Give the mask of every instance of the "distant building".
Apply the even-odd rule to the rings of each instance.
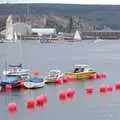
[[[21,36],[28,35],[32,34],[31,26],[25,23],[17,22],[13,22],[13,18],[12,15],[9,15],[6,21],[6,23],[4,29],[3,28],[0,32],[0,35],[4,36],[5,39],[10,40],[14,39],[14,34],[16,34],[16,36]]]
[[[32,33],[36,33],[40,36],[45,35],[55,35],[56,33],[56,29],[54,28],[32,28]]]
[[[13,26],[13,31],[16,32],[17,35],[28,35],[32,34],[32,31],[31,26],[25,23],[24,23],[16,22],[18,23],[14,23]]]

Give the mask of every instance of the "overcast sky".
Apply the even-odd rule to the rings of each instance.
[[[80,4],[119,4],[120,6],[120,0],[0,0],[0,3],[18,3],[16,2],[23,3],[29,3],[27,2],[32,3],[65,3]]]

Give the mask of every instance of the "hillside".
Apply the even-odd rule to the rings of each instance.
[[[64,15],[71,15],[76,16],[76,15],[81,17],[87,20],[91,24],[95,24],[99,26],[104,26],[104,25],[109,27],[113,29],[120,29],[120,13],[119,15],[120,10],[120,6],[114,5],[82,5],[64,4],[28,4],[0,4],[0,15],[7,14],[20,14],[24,15],[33,14],[47,14]],[[28,10],[29,8],[29,12]]]

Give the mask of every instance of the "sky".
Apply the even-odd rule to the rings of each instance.
[[[0,3],[63,3],[67,4],[65,3],[72,4],[114,4],[118,5],[119,4],[120,6],[120,0],[0,0]]]

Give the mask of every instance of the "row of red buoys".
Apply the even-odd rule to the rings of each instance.
[[[113,89],[112,85],[103,85],[105,84],[99,86],[99,92],[102,93],[107,92],[111,92]],[[93,89],[94,91],[93,87],[89,86],[88,85],[85,89],[85,92],[89,94],[93,93]]]
[[[66,100],[67,96],[68,98],[72,98],[75,94],[75,90],[71,88],[70,88],[66,91],[60,91],[59,94],[59,99],[62,100]]]
[[[41,94],[39,97],[38,95],[36,99],[31,98],[27,100],[27,107],[28,109],[32,109],[35,108],[36,104],[38,107],[43,107],[43,106],[47,101],[47,95],[45,94]],[[10,114],[16,113],[17,109],[17,104],[15,102],[12,102],[8,103],[8,110]]]
[[[67,83],[74,80],[74,77],[72,76],[66,76],[63,78],[59,78],[55,79],[55,83],[58,84]]]
[[[106,78],[107,74],[106,76],[106,73],[102,72],[104,73],[102,73],[90,74],[89,77],[89,79],[95,79]]]
[[[35,106],[36,105],[42,107],[47,101],[47,95],[45,94],[41,94],[39,97],[38,95],[36,99],[30,98],[32,99],[28,99],[27,104],[27,108],[29,109],[30,108],[34,108]]]

